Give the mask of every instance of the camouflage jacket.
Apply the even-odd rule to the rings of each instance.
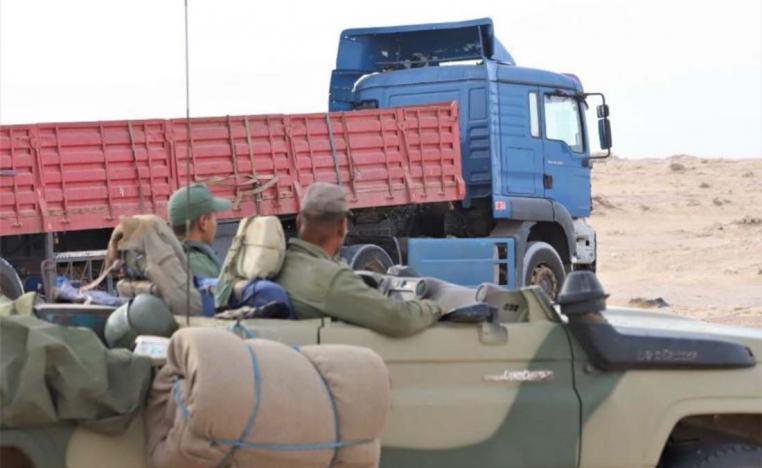
[[[191,270],[194,276],[209,278],[214,278],[219,277],[221,265],[217,256],[211,246],[201,242],[189,240],[185,240],[181,242],[185,251],[189,258]]]
[[[301,319],[316,318],[327,316],[371,329],[383,334],[393,336],[402,336],[411,335],[426,328],[436,322],[442,314],[442,310],[436,303],[426,300],[399,301],[387,297],[369,286],[347,266],[330,257],[319,247],[299,239],[290,239],[283,267],[274,280],[286,290],[297,317]]]

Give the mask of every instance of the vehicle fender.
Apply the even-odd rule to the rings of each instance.
[[[562,205],[554,201],[552,202],[553,212],[553,220],[561,226],[565,234],[569,251],[571,258],[575,257],[576,251],[576,238],[573,220],[567,209]]]
[[[656,466],[671,432],[681,419],[691,416],[713,414],[759,414],[762,407],[762,397],[758,398],[700,398],[683,400],[676,402],[664,411],[653,431],[650,431],[651,436],[645,452],[645,466]]]
[[[672,431],[680,420],[689,416],[717,414],[759,414],[762,398],[754,389],[758,388],[759,374],[756,368],[714,371],[658,370],[641,370],[618,372],[588,371],[584,363],[576,362],[576,386],[583,403],[580,466],[594,468],[628,466],[637,467],[656,466]],[[572,337],[575,356],[585,356],[576,339]],[[735,385],[727,386],[728,380],[733,380]]]
[[[553,222],[558,224],[564,231],[570,256],[574,257],[576,250],[576,238],[573,220],[568,210],[561,204],[553,200],[541,198],[510,197],[510,215],[512,220],[520,220],[530,222]]]
[[[533,226],[540,222],[553,222],[558,224],[564,232],[570,256],[574,257],[576,250],[575,232],[572,217],[564,206],[554,201],[545,199],[519,198],[511,198],[511,215],[512,219],[498,220],[496,225],[489,237],[512,237],[516,239],[516,272],[523,272],[523,261],[527,246],[527,240]]]

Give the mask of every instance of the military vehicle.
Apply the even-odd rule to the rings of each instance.
[[[570,274],[556,307],[538,286],[499,292],[500,308],[491,320],[478,323],[443,322],[410,338],[389,338],[363,328],[326,319],[297,321],[269,319],[242,320],[240,324],[258,336],[290,344],[341,343],[370,347],[381,355],[388,366],[393,380],[392,410],[383,438],[382,467],[680,467],[687,466],[742,467],[760,466],[762,455],[762,330],[710,324],[670,314],[605,306],[605,295],[590,271]],[[146,467],[142,418],[137,416],[126,433],[110,437],[77,427],[66,452],[66,467],[101,467],[106,459],[110,467]],[[189,326],[230,327],[231,321],[191,316]],[[179,326],[187,326],[184,318],[178,317]]]

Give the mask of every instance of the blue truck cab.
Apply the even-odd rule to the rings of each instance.
[[[444,242],[453,247],[460,238],[491,238],[511,241],[512,274],[504,274],[505,282],[512,278],[515,284],[504,283],[510,287],[532,284],[541,285],[552,297],[558,292],[566,272],[571,269],[595,269],[595,234],[585,221],[591,211],[591,153],[585,116],[587,94],[577,76],[517,66],[513,58],[495,36],[492,19],[487,18],[462,22],[346,30],[341,33],[336,69],[332,73],[329,107],[333,111],[372,107],[384,108],[452,101],[458,101],[459,111],[463,178],[467,186],[466,198],[444,216],[445,232],[442,238],[412,239],[408,246],[419,251],[412,255],[420,272],[441,271],[443,251],[458,250],[440,248]],[[602,94],[592,93],[604,99],[598,110],[600,147],[611,148],[608,108]]]

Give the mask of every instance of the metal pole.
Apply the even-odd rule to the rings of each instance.
[[[45,260],[54,260],[55,253],[54,248],[54,233],[45,233]]]

